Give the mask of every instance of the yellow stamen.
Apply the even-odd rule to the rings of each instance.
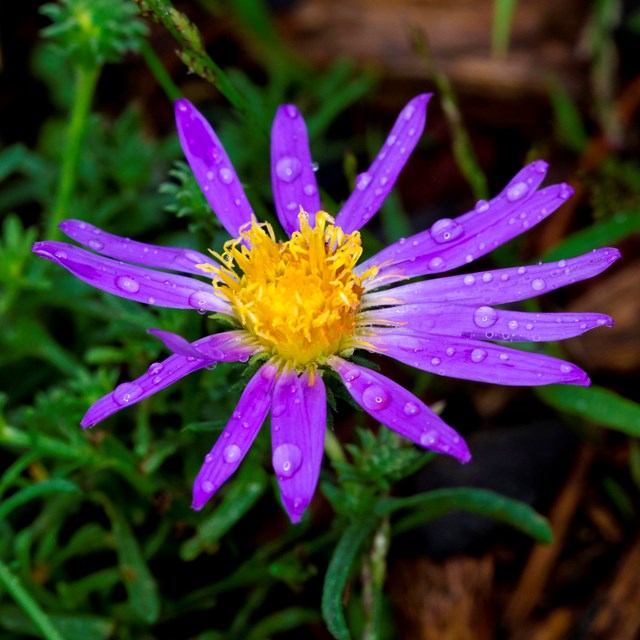
[[[354,274],[353,269],[362,253],[360,235],[357,231],[346,235],[327,213],[320,211],[315,215],[315,226],[310,227],[307,213],[301,210],[299,215],[300,227],[287,242],[277,242],[270,224],[254,221],[241,230],[240,237],[226,243],[222,255],[215,254],[221,266],[202,265],[203,269],[215,274],[213,285],[217,293],[231,303],[236,318],[264,349],[283,366],[313,370],[333,354],[349,354],[355,347],[356,316],[363,291],[362,281],[375,276],[378,268],[372,268],[359,277]]]

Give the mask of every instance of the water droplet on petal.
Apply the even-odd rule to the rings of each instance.
[[[537,291],[541,291],[542,290],[546,287],[546,283],[544,279],[539,278],[535,278],[531,283],[532,288]]]
[[[439,244],[444,244],[452,241],[464,234],[464,229],[457,221],[449,218],[442,218],[434,223],[430,229],[430,233],[434,241]]]
[[[506,193],[507,201],[514,202],[522,198],[530,190],[526,183],[522,182],[519,182],[514,185],[508,188]]]
[[[433,271],[437,271],[442,270],[446,266],[446,262],[443,258],[439,256],[435,256],[430,260],[428,264],[428,268]]]
[[[143,394],[143,389],[135,383],[122,383],[112,392],[112,396],[115,402],[121,406],[124,406],[134,401]]]
[[[566,260],[563,259],[558,262],[557,265],[560,268],[564,268],[566,265]]]
[[[383,409],[387,407],[391,400],[389,393],[383,388],[375,383],[366,388],[362,395],[362,406],[369,411],[375,411]]]
[[[450,357],[456,354],[456,349],[453,347],[448,347],[446,350],[446,354]]]
[[[288,116],[293,119],[297,118],[297,117],[299,113],[297,108],[293,105],[286,105],[285,110]]]
[[[482,278],[483,282],[488,283],[492,281],[493,279],[493,275],[489,272],[487,272],[483,274]]]
[[[228,446],[224,448],[223,453],[223,458],[225,462],[231,464],[236,462],[241,458],[242,452],[239,446],[233,444]]]
[[[204,461],[206,464],[210,464],[213,460],[213,455],[210,453],[209,453],[205,456]]]
[[[317,172],[319,169],[320,164],[316,161],[312,161],[311,166],[311,168],[313,172]]]
[[[65,259],[68,257],[66,252],[61,250],[59,250],[54,253],[54,255],[55,257],[61,259]]]
[[[367,188],[370,183],[372,179],[371,175],[365,172],[358,175],[356,181],[356,188],[359,190],[363,190]]]
[[[509,359],[509,355],[505,353],[500,353],[499,358],[502,361],[506,361]]]
[[[479,213],[485,212],[486,211],[490,208],[490,204],[485,200],[480,199],[482,200],[478,200],[475,206],[475,211]]]
[[[562,199],[568,199],[573,193],[573,191],[569,185],[565,184],[561,184],[560,186],[560,190],[558,196]]]
[[[430,430],[421,435],[420,440],[420,444],[425,447],[431,447],[437,444],[439,438],[438,433],[434,430]]]
[[[219,170],[219,176],[221,181],[225,184],[230,184],[234,179],[234,175],[232,170],[228,168],[224,167]]]
[[[314,185],[310,183],[303,187],[303,190],[306,196],[312,196],[317,193],[317,189],[315,185]]]
[[[465,285],[470,286],[474,284],[475,282],[475,278],[473,275],[469,274],[465,276],[464,277],[463,281]]]
[[[485,360],[487,356],[487,351],[483,349],[474,349],[471,353],[471,360],[476,363],[479,363]]]
[[[130,293],[135,293],[139,291],[140,287],[139,283],[135,279],[125,276],[118,276],[115,280],[115,285],[121,290]]]
[[[360,377],[360,371],[356,369],[350,369],[345,375],[345,380],[350,381],[352,381]]]
[[[418,414],[420,410],[418,406],[414,403],[412,402],[408,402],[404,405],[403,410],[404,414],[408,416],[414,416]]]
[[[487,306],[483,306],[476,309],[473,316],[473,320],[476,325],[483,328],[489,327],[495,324],[498,318],[498,314],[496,310],[491,307]]]
[[[148,367],[148,372],[150,375],[154,375],[159,373],[164,367],[162,363],[153,363]]]
[[[509,329],[514,330],[515,330],[518,328],[519,324],[516,320],[512,320],[508,322],[508,325]]]
[[[272,461],[275,472],[278,477],[291,478],[299,469],[302,463],[302,454],[300,448],[293,444],[282,444],[277,447],[273,453]]]
[[[213,292],[205,291],[199,291],[191,294],[188,299],[189,305],[195,309],[200,310],[219,307],[219,300]]]
[[[102,249],[104,245],[101,241],[95,239],[91,239],[88,243],[90,247],[98,251]]]
[[[440,358],[436,357],[433,357],[430,362],[431,362],[432,365],[435,366],[439,365],[441,362]]]
[[[410,104],[405,107],[404,112],[404,116],[405,120],[410,120],[413,116],[415,112],[415,107],[411,104]]]
[[[560,369],[562,373],[569,373],[572,371],[572,367],[571,366],[566,364],[562,364],[560,367]]]
[[[301,168],[301,163],[297,158],[293,157],[285,156],[278,161],[276,165],[276,175],[282,180],[286,182],[291,182],[300,174]]]

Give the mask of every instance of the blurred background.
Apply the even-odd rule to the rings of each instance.
[[[339,638],[441,640],[500,638],[541,640],[638,638],[640,627],[639,445],[640,187],[640,6],[621,0],[396,0],[187,0],[69,0],[53,3],[0,3],[0,637],[5,638],[174,640]],[[56,225],[64,218],[80,218],[113,233],[159,244],[219,250],[227,237],[206,204],[181,154],[173,122],[173,99],[186,96],[208,117],[224,144],[259,218],[275,222],[270,190],[269,131],[277,105],[294,101],[305,115],[325,209],[336,214],[406,102],[425,90],[434,92],[423,137],[384,208],[363,234],[366,252],[472,209],[476,200],[496,194],[525,163],[542,157],[552,164],[547,183],[567,181],[577,190],[573,198],[544,223],[473,265],[473,270],[569,258],[602,246],[618,246],[624,257],[606,273],[526,303],[527,311],[597,311],[614,316],[616,326],[543,348],[586,369],[594,382],[592,389],[503,387],[438,378],[380,359],[382,370],[438,409],[468,440],[475,459],[466,466],[417,451],[365,418],[339,397],[330,427],[337,449],[325,460],[319,490],[302,525],[291,526],[278,502],[266,428],[234,478],[200,514],[189,509],[192,478],[234,408],[245,381],[237,364],[200,372],[84,433],[78,423],[89,405],[120,382],[137,377],[167,353],[144,329],[154,326],[195,339],[215,330],[215,322],[196,314],[148,307],[105,295],[29,252],[34,240],[61,239]],[[398,510],[378,517],[359,538],[357,523],[388,497],[443,496],[444,504],[397,502]]]

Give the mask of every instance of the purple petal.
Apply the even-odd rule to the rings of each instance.
[[[542,221],[566,201],[574,191],[566,184],[554,185],[538,191],[534,191],[546,175],[548,165],[541,160],[527,166],[516,175],[499,195],[489,202],[480,201],[474,210],[455,219],[440,219],[430,229],[394,243],[360,265],[356,270],[358,274],[375,265],[379,266],[379,273],[368,285],[369,289],[402,279],[449,270],[468,263],[486,254]]]
[[[171,332],[153,328],[149,328],[147,332],[159,338],[168,349],[174,353],[191,358],[212,361],[220,360],[213,354],[205,355],[197,349],[183,337]]]
[[[378,421],[423,447],[453,456],[462,462],[469,462],[471,455],[463,439],[425,404],[406,389],[379,373],[356,365],[335,356],[330,359],[329,364],[340,376],[350,394],[363,409]]]
[[[417,368],[442,376],[506,385],[533,386],[560,383],[587,386],[591,383],[586,373],[573,364],[542,354],[521,351],[495,344],[471,339],[435,336],[424,337],[414,335],[400,329],[394,330],[386,329],[378,335],[369,335],[361,340],[360,348],[385,355]]]
[[[321,205],[310,153],[306,125],[297,108],[293,105],[281,105],[277,111],[271,133],[271,169],[272,185],[276,209],[280,222],[289,236],[299,228],[298,214],[301,207],[312,216],[321,209]]]
[[[336,218],[336,225],[341,227],[345,233],[350,233],[363,227],[380,208],[393,187],[400,173],[421,136],[425,124],[427,104],[433,94],[423,94],[414,98],[404,107],[379,153],[367,171],[359,175],[356,181],[356,188],[347,200]]]
[[[181,99],[175,102],[176,123],[181,145],[186,158],[203,193],[222,224],[232,237],[238,237],[240,227],[251,221],[252,211],[240,182],[220,141],[207,121],[187,99]]]
[[[91,427],[114,413],[158,392],[188,374],[211,364],[215,361],[228,362],[247,359],[256,349],[239,345],[238,340],[242,340],[244,332],[231,331],[206,337],[194,342],[192,346],[196,350],[207,355],[204,359],[175,354],[161,362],[152,364],[146,373],[135,380],[121,384],[112,392],[103,397],[93,404],[86,413],[81,422],[81,427]]]
[[[229,304],[216,296],[211,285],[197,279],[153,270],[127,264],[97,255],[73,245],[52,241],[36,242],[31,249],[38,255],[64,267],[78,278],[97,288],[125,298],[152,305],[176,308],[187,308],[231,314]]]
[[[271,421],[273,464],[280,488],[283,504],[293,524],[300,522],[303,513],[311,500],[317,484],[323,453],[326,424],[326,396],[324,384],[320,375],[316,373],[311,385],[309,373],[305,372],[299,378],[295,372],[282,372],[277,380],[274,391]]]
[[[424,301],[435,302],[458,302],[467,304],[494,305],[517,301],[528,298],[580,281],[588,279],[602,272],[620,257],[618,249],[602,248],[574,258],[543,264],[444,277],[403,285],[383,291],[378,291],[365,294],[362,299],[362,308],[392,304],[407,304]]]
[[[101,254],[112,258],[146,266],[190,273],[201,276],[206,274],[195,266],[203,263],[216,264],[213,260],[201,253],[189,249],[165,247],[143,243],[108,233],[86,222],[75,220],[65,220],[60,223],[59,227],[67,236]]]
[[[230,420],[211,451],[205,457],[204,462],[194,482],[192,508],[199,511],[204,505],[237,468],[252,444],[270,408],[272,392],[278,368],[268,363],[263,365],[248,383]]]
[[[359,314],[358,327],[371,327],[382,338],[388,328],[392,331],[398,329],[428,338],[430,335],[468,337],[482,340],[486,339],[493,340],[531,342],[559,340],[576,336],[598,326],[613,326],[613,320],[607,315],[595,313],[530,313],[498,309],[488,306],[469,306],[433,303],[429,302],[376,309]],[[368,328],[361,333],[366,337]]]

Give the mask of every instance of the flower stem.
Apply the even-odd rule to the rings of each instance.
[[[386,576],[386,560],[390,544],[390,538],[391,534],[389,518],[385,516],[380,522],[378,527],[374,534],[372,547],[370,553],[363,561],[362,570],[364,622],[364,627],[361,640],[379,640],[381,636],[382,594]]]
[[[141,43],[140,52],[144,59],[149,69],[166,95],[172,102],[182,97],[180,90],[164,67],[160,59],[148,42],[145,41]]]
[[[71,199],[76,185],[78,168],[87,121],[101,67],[97,66],[90,67],[78,66],[76,70],[75,87],[75,96],[70,116],[63,155],[57,192],[53,208],[48,224],[45,236],[50,239],[55,239],[60,233],[57,227],[65,215],[67,215]]]

